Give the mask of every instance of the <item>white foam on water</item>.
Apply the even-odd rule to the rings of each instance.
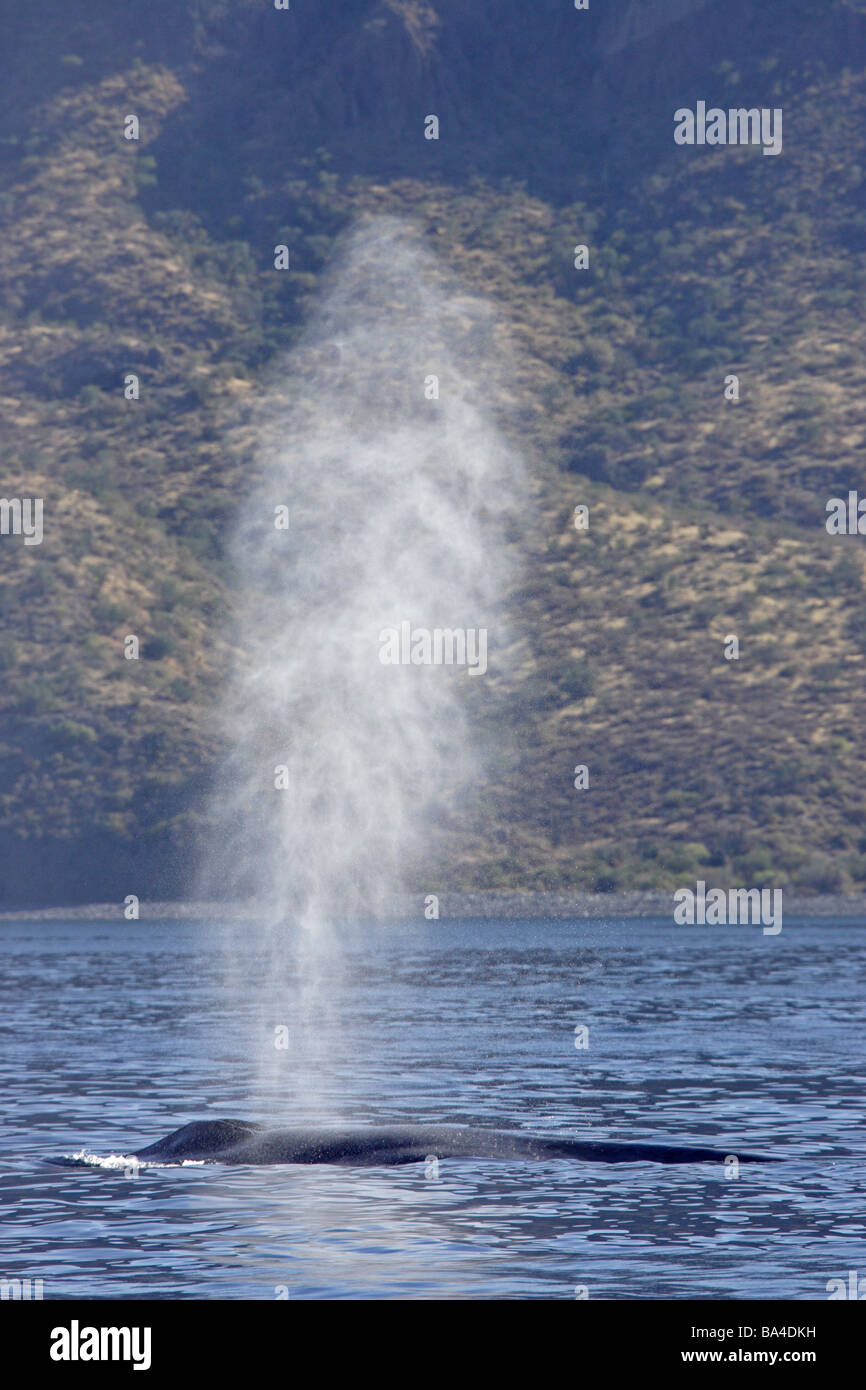
[[[75,1163],[107,1170],[136,1172],[151,1168],[164,1168],[182,1166],[203,1166],[204,1161],[186,1159],[177,1164],[150,1162],[143,1161],[134,1156],[114,1154],[101,1156],[83,1148],[73,1154],[61,1156],[68,1163]]]

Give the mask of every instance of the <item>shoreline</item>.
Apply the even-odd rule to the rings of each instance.
[[[637,890],[606,893],[495,891],[439,894],[439,917],[430,921],[482,919],[538,920],[553,919],[628,919],[673,918],[674,889],[666,892]],[[141,900],[138,921],[179,921],[212,918],[219,920],[261,920],[268,913],[255,903],[166,902]],[[0,911],[0,923],[24,921],[125,921],[123,902],[112,902],[52,907],[25,907]],[[866,921],[866,896],[846,897],[838,895],[805,896],[786,893],[782,904],[787,917],[846,918]],[[381,920],[408,918],[425,921],[425,894],[395,896],[394,907]]]

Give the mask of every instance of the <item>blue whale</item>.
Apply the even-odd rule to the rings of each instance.
[[[375,1126],[339,1129],[271,1128],[238,1120],[199,1120],[185,1125],[132,1156],[143,1162],[178,1163],[189,1160],[229,1164],[334,1164],[358,1166],[398,1165],[421,1162],[428,1158],[525,1159],[567,1159],[606,1163],[724,1163],[733,1155],[741,1162],[774,1162],[778,1159],[721,1148],[635,1142],[589,1141],[541,1137],[486,1128],[453,1125]]]

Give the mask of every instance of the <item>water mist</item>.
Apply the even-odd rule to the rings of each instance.
[[[411,226],[373,217],[357,226],[336,255],[330,282],[313,322],[266,389],[256,425],[261,473],[241,511],[232,550],[239,658],[222,707],[223,738],[232,751],[219,790],[217,827],[206,880],[225,898],[254,898],[269,927],[268,979],[290,968],[312,1027],[337,987],[340,953],[333,948],[346,924],[385,914],[409,881],[422,919],[425,892],[436,891],[423,871],[436,860],[436,819],[483,777],[466,712],[468,686],[494,678],[506,643],[501,604],[513,577],[513,545],[506,539],[524,501],[521,465],[492,422],[503,348],[491,307],[460,291]],[[450,630],[452,664],[429,659],[414,641],[407,665],[406,634]],[[459,663],[462,632],[477,655],[482,631],[487,643],[486,665]],[[400,655],[385,665],[388,629],[404,638]]]

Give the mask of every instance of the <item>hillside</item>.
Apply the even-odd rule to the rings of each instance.
[[[257,466],[254,407],[268,373],[307,323],[342,232],[368,211],[408,217],[450,273],[495,307],[514,374],[492,401],[500,426],[530,465],[538,514],[521,537],[523,581],[507,600],[520,658],[471,696],[478,733],[491,747],[489,780],[474,804],[448,817],[441,863],[425,865],[419,888],[664,888],[694,879],[831,892],[866,886],[866,781],[862,540],[825,532],[826,499],[866,487],[864,468],[866,2],[664,0],[577,12],[556,0],[347,0],[327,9],[299,0],[283,13],[255,1],[155,0],[150,6],[46,3],[35,11],[1,0],[10,66],[0,105],[0,408],[4,423],[0,497],[44,497],[46,538],[38,547],[0,536],[0,905],[177,896],[188,892],[220,750],[212,715],[229,657],[227,534]],[[673,143],[673,110],[697,102],[784,108],[784,153],[769,159],[754,147],[680,148]],[[122,660],[125,633],[141,635],[143,661]],[[292,272],[274,273],[273,246],[291,245]],[[125,373],[141,376],[141,400],[124,400]],[[590,765],[590,790],[573,789],[575,764]],[[440,140],[422,138],[428,113],[440,116]],[[139,116],[141,140],[123,140],[128,113]],[[740,637],[740,661],[723,658],[728,633]],[[590,507],[589,530],[574,530],[575,505]],[[574,269],[574,247],[590,246],[590,269]],[[740,377],[740,401],[724,399],[728,374]]]

